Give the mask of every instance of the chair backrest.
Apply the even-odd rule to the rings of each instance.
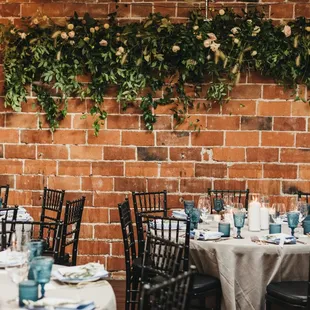
[[[226,190],[218,189],[220,190],[215,189],[211,190],[213,189],[208,188],[208,194],[211,198],[212,209],[214,209],[214,199],[223,199],[224,195],[226,195],[235,202],[242,203],[243,203],[243,207],[247,210],[248,209],[249,195],[249,189],[241,190]]]
[[[159,276],[166,278],[176,277],[180,271],[180,267],[183,251],[183,246],[167,239],[158,237],[148,232],[147,234],[144,253],[143,256],[141,276],[141,283],[151,282],[149,277],[151,274],[151,278],[154,278],[154,275]]]
[[[165,217],[155,216],[147,214],[140,214],[140,217],[142,217],[146,223],[148,232],[157,237],[163,238],[170,241],[180,245],[184,248],[183,249],[181,259],[181,271],[188,271],[189,265],[189,254],[190,232],[190,219],[179,219],[171,217]]]
[[[8,201],[9,191],[10,186],[8,184],[6,185],[0,186],[0,207],[5,208],[7,208]]]
[[[299,191],[297,192],[298,198],[298,200],[305,200],[308,205],[310,202],[310,192],[305,192]]]
[[[146,284],[142,287],[139,310],[185,310],[189,309],[190,301],[190,296],[189,292],[191,291],[193,282],[193,270],[181,274],[175,278],[169,279],[161,284],[152,285]]]
[[[45,223],[52,222],[60,221],[64,198],[65,192],[65,190],[59,190],[49,189],[46,187],[44,187],[42,206],[41,213],[40,221]],[[41,230],[40,228],[40,234],[41,240],[43,237],[43,225]]]
[[[167,216],[167,192],[168,191],[164,190],[160,192],[132,192],[132,197],[134,209],[136,224],[138,243],[138,256],[142,257],[144,249],[144,240],[143,225],[143,221],[139,223],[138,214],[141,213],[146,213],[163,216]]]
[[[44,240],[43,255],[48,255],[53,257],[57,261],[59,256],[59,252],[61,236],[63,227],[63,222],[61,221],[45,223],[40,221],[26,221],[18,220],[14,221],[2,219],[2,239],[7,241],[7,228],[10,224],[12,228],[13,226],[13,231],[16,235],[17,241],[20,240],[20,242],[32,240]],[[40,232],[43,226],[43,237],[41,238]],[[5,245],[10,247],[10,243]],[[4,244],[2,241],[2,245]]]
[[[5,249],[10,245],[12,240],[12,236],[15,231],[15,227],[13,223],[6,225],[5,231],[1,230],[0,234],[1,236],[1,250]],[[18,206],[16,206],[12,208],[1,208],[0,214],[2,219],[6,221],[10,220],[12,221],[16,221],[18,212]]]
[[[80,199],[72,201],[66,201],[66,206],[65,211],[63,231],[62,235],[60,251],[59,264],[75,266],[76,265],[78,245],[80,229],[83,212],[85,201],[85,196],[83,196]],[[71,258],[69,257],[70,255],[65,251],[70,247],[72,248],[71,253]]]

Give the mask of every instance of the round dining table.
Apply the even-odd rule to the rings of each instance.
[[[222,310],[265,310],[265,298],[266,286],[272,281],[278,282],[283,281],[308,280],[310,249],[310,238],[306,236],[299,238],[296,244],[284,244],[283,246],[262,242],[252,241],[253,237],[256,239],[268,234],[268,230],[256,232],[249,232],[247,225],[241,230],[241,234],[245,239],[224,238],[216,240],[196,240],[192,239],[190,242],[190,262],[197,267],[198,272],[208,274],[216,277],[220,279],[222,288]],[[200,224],[199,229],[217,231],[218,223],[213,222],[208,224]],[[289,233],[290,231],[286,224],[282,224],[282,233]]]
[[[45,286],[46,290],[46,297],[59,298],[65,298],[75,300],[93,301],[95,305],[95,310],[116,310],[116,298],[112,287],[107,280],[100,280],[93,282],[74,284],[69,285],[53,279]],[[13,309],[14,310],[20,309],[16,300],[15,300],[18,296],[18,285],[14,284],[9,277],[4,269],[0,269],[0,309],[5,310]],[[53,265],[53,271],[64,266],[57,265]]]

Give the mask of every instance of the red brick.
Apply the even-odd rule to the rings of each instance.
[[[22,174],[23,170],[23,162],[20,160],[5,160],[1,159],[0,162],[0,174]]]
[[[310,133],[297,133],[296,136],[296,147],[301,147],[310,148]]]
[[[272,195],[280,195],[280,181],[274,180],[248,180],[248,187],[251,193],[258,193]]]
[[[86,101],[79,98],[70,98],[72,99],[68,99],[68,113],[85,113],[86,111]]]
[[[289,165],[269,164],[265,164],[264,167],[264,178],[291,179],[296,179],[297,175],[297,166],[295,165]]]
[[[120,145],[120,131],[116,130],[112,130],[104,131],[106,130],[101,130],[98,136],[95,136],[90,130],[88,133],[88,141],[87,139],[88,144],[109,145]]]
[[[306,165],[300,165],[299,168],[299,176],[302,180],[303,179],[309,180],[310,178],[310,166]],[[285,167],[287,166],[286,164]]]
[[[43,13],[41,14],[45,14],[50,17],[62,17],[64,13],[64,4],[60,3],[44,3],[40,4],[34,3],[23,3],[21,7],[21,12],[23,17],[29,16],[33,16],[39,11]],[[70,17],[72,14],[71,12]]]
[[[136,157],[136,152],[135,148],[131,147],[104,147],[104,159],[107,160],[134,160]]]
[[[110,115],[107,120],[107,128],[110,129],[138,129],[139,127],[139,118],[138,116],[118,115]]]
[[[175,161],[201,161],[202,152],[202,148],[198,147],[198,148],[191,147],[189,148],[175,147],[171,147],[170,150],[170,160]]]
[[[209,179],[186,178],[181,180],[180,189],[181,192],[184,193],[202,193],[207,192],[208,188],[211,188],[211,180]]]
[[[184,132],[168,132],[162,131],[164,132],[157,132],[157,137],[156,142],[158,146],[162,145],[173,146],[188,146],[189,144],[189,136],[190,136],[189,132],[184,131]]]
[[[54,132],[53,138],[53,142],[56,144],[85,144],[86,140],[86,132],[83,130],[64,130],[58,129],[58,130]]]
[[[194,175],[194,165],[191,163],[185,163],[181,162],[179,163],[162,163],[161,165],[160,172],[160,176],[163,177],[193,177]]]
[[[273,79],[262,75],[261,74],[260,72],[250,71],[249,71],[247,76],[248,80],[247,81],[248,83],[261,84],[273,84],[275,83]],[[279,0],[282,2],[283,2],[283,0]],[[266,0],[262,0],[264,1]]]
[[[234,148],[222,147],[220,148],[213,148],[212,151],[212,157],[214,161],[233,162],[240,162],[245,161],[245,149],[243,148]]]
[[[107,269],[108,271],[121,270],[125,270],[125,258],[121,257],[108,256],[107,259]]]
[[[307,181],[299,181],[293,180],[295,181],[283,181],[282,184],[282,192],[285,194],[295,194],[299,191],[308,192],[310,192],[310,183],[307,179]]]
[[[155,178],[149,178],[147,181],[147,187],[149,192],[156,192],[161,191],[164,189],[165,189],[169,192],[177,192],[178,190],[178,185],[179,183],[177,179],[171,179],[159,178],[153,179]]]
[[[222,146],[223,144],[223,132],[217,131],[212,131],[208,132],[192,133],[192,145],[195,146]]]
[[[115,178],[114,183],[115,181],[115,191],[126,191],[124,192],[133,191],[146,191],[146,182],[145,178],[131,178],[125,177],[127,178]],[[123,201],[118,201],[118,203],[121,203]]]
[[[122,239],[122,235],[121,228],[120,224],[116,225],[108,224],[110,225],[96,225],[95,228],[95,238],[102,239]]]
[[[308,149],[298,149],[288,148],[286,149],[281,149],[280,158],[281,162],[304,163],[309,163],[310,161],[310,150]]]
[[[37,149],[38,158],[45,159],[68,159],[68,148],[65,146],[57,146],[47,145],[45,146],[38,146]]]
[[[86,207],[85,209],[84,207],[82,222],[87,223],[108,223],[109,221],[108,211],[110,211],[106,208],[92,208]]]
[[[242,85],[238,84],[240,85],[235,86],[232,91],[231,94],[231,98],[234,99],[254,99],[261,98],[261,86],[259,85]]]
[[[227,132],[226,135],[226,146],[258,146],[259,142],[259,133],[257,132],[239,132],[235,131],[237,132]]]
[[[124,163],[122,162],[110,162],[104,161],[106,162],[93,162],[92,165],[92,174],[95,175],[114,176],[123,176],[124,174]]]
[[[14,129],[5,129],[1,128],[0,131],[0,143],[18,143],[19,141],[19,131]]]
[[[158,175],[159,168],[157,163],[137,162],[133,162],[135,163],[126,163],[125,170],[125,175],[129,177],[137,176],[152,177],[157,177]]]
[[[262,165],[256,164],[233,164],[233,165],[229,167],[228,172],[229,178],[262,178]]]
[[[292,103],[292,116],[309,116],[310,114],[310,107],[308,103],[307,102],[297,101]]]
[[[94,115],[94,116],[87,114],[85,118],[81,118],[82,114],[80,115],[75,115],[73,118],[73,128],[78,129],[93,129],[93,125],[94,121],[98,118]],[[103,123],[105,122],[103,121],[99,123],[101,124],[101,129],[105,128],[104,127]],[[70,126],[67,128],[71,128],[71,126]]]
[[[29,144],[36,143],[41,143],[48,144],[52,143],[52,135],[50,131],[51,130],[40,130],[38,133],[38,130],[24,130],[22,131],[21,132],[21,143],[25,143]]]
[[[172,128],[172,117],[171,115],[169,116],[157,116],[156,122],[153,126],[154,130],[171,130]]]
[[[48,187],[51,188],[57,188],[65,190],[80,190],[80,178],[78,177],[73,177],[69,176],[63,177],[55,176],[51,176],[49,177],[48,178]]]
[[[258,105],[258,115],[269,116],[290,116],[291,114],[291,102],[287,101],[260,101]]]
[[[132,8],[132,17],[147,17],[151,12],[152,14],[152,3],[133,3]]]
[[[20,158],[27,159],[35,159],[36,155],[36,153],[35,146],[21,145],[5,145],[5,154],[6,158],[17,158],[22,159]]]
[[[310,7],[309,3],[305,3],[303,4],[296,4],[295,11],[295,13],[296,17],[301,16],[306,18],[310,18]]]
[[[36,174],[51,175],[55,175],[56,173],[56,163],[55,161],[43,160],[25,160],[24,167],[24,173],[27,174]]]
[[[272,118],[270,117],[260,117],[256,116],[254,117],[242,116],[241,119],[241,129],[244,130],[271,130],[272,128]]]
[[[83,196],[85,196],[86,200],[85,201],[85,207],[92,206],[93,204],[93,194],[89,192],[77,191],[70,192],[70,190],[67,190],[65,196],[65,200],[70,200],[70,201],[79,199]]]
[[[173,5],[173,3],[166,3],[158,2],[160,3],[155,2],[154,5],[154,12],[158,12],[165,16],[165,15],[169,15],[169,17],[175,17],[176,15],[176,4]]]
[[[167,161],[168,159],[168,148],[164,147],[137,147],[138,162],[139,161]]]
[[[44,181],[44,177],[42,176],[21,176],[17,175],[16,178],[16,189],[32,190],[36,190],[43,189],[44,185],[45,187]]]
[[[206,128],[206,123],[207,117],[204,115],[200,115],[194,114],[196,115],[191,115],[187,116],[183,123],[179,124],[174,120],[173,125],[173,126],[176,131],[196,130],[205,130]]]
[[[195,177],[212,177],[223,178],[227,176],[227,166],[224,164],[196,164],[195,167]]]
[[[282,4],[270,5],[271,9],[271,18],[293,18],[293,4],[289,4],[285,3],[286,4]]]
[[[20,6],[22,6],[18,3],[8,3],[4,4],[1,4],[0,7],[1,8],[0,11],[2,13],[0,13],[2,17],[20,17]]]
[[[6,118],[6,127],[17,128],[37,128],[38,126],[38,118],[36,114],[12,113],[7,113]]]
[[[237,190],[245,190],[246,188],[246,182],[244,179],[243,181],[237,180],[215,180],[214,183],[214,189],[218,189],[226,190],[224,189]]]
[[[246,151],[246,157],[248,162],[277,162],[279,157],[279,149],[275,148],[247,148]]]
[[[122,194],[118,193],[102,193],[94,192],[94,206],[99,207],[112,207],[116,208],[118,203],[124,202],[125,196],[122,192]],[[115,190],[117,190],[116,187]]]
[[[306,129],[306,120],[305,118],[297,117],[275,117],[274,120],[274,130],[279,131],[305,131]]]
[[[154,133],[150,132],[138,131],[123,131],[122,134],[122,145],[127,145],[146,146],[153,146],[154,144]]]
[[[112,191],[113,189],[113,180],[112,178],[92,177],[82,177],[82,190],[93,191]]]
[[[79,238],[82,239],[86,239],[93,238],[93,227],[92,225],[88,225],[82,224],[80,228],[80,233]]]
[[[79,254],[85,254],[89,255],[90,254],[101,255],[106,254],[110,254],[110,245],[108,242],[104,241],[94,240],[96,241],[88,240],[80,240],[78,250]]]
[[[79,176],[85,176],[90,175],[90,169],[91,165],[89,162],[73,161],[60,161],[59,163],[58,170],[58,174],[60,175]]]
[[[70,145],[70,155],[71,159],[81,159],[98,160],[102,160],[102,147],[100,146],[78,146]]]
[[[240,118],[237,116],[208,116],[207,119],[207,128],[213,130],[238,130],[240,125],[239,126]]]
[[[14,186],[14,180],[12,176],[11,182],[12,181],[13,181],[10,185],[11,186],[9,193],[9,197],[8,204],[11,206],[16,204],[17,205],[21,205],[25,206],[28,205],[32,205],[32,198],[33,194],[32,190],[30,191],[25,190],[21,191],[20,190],[16,191],[12,188]],[[32,210],[35,211],[31,213],[31,215],[35,220],[39,220],[39,216],[41,212],[41,205],[39,208],[31,207],[27,207],[27,212],[31,212],[28,210]],[[33,217],[33,213],[37,213],[37,217]],[[4,184],[10,184],[8,183],[1,183]]]
[[[95,18],[102,18],[103,15],[107,15],[108,13],[108,5],[107,3],[103,3],[97,4],[87,4],[87,13],[88,11],[90,15]],[[68,9],[70,16],[72,15],[71,6],[70,8],[71,3],[66,5],[65,6],[65,11],[68,5]]]
[[[293,146],[294,144],[294,135],[293,133],[279,132],[262,132],[261,145],[264,146]]]
[[[98,255],[80,255],[78,250],[77,263],[77,265],[83,265],[92,262],[98,262],[105,265],[103,266],[106,266],[106,261],[107,257],[106,256]]]
[[[223,114],[236,115],[255,115],[256,107],[256,101],[252,100],[230,100],[229,102],[223,105],[222,110]]]
[[[284,89],[284,87],[276,85],[264,85],[263,88],[263,98],[265,99],[269,99],[273,100],[278,99],[286,99],[284,100],[290,99],[294,99],[294,95],[292,90],[290,89]]]
[[[112,248],[111,255],[124,256],[124,246],[123,242],[114,242],[112,243],[111,244]]]

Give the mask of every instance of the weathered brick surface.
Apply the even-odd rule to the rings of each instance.
[[[89,116],[81,120],[82,113],[89,112],[92,103],[90,99],[70,99],[66,118],[55,133],[51,133],[43,117],[42,131],[38,129],[37,109],[32,106],[36,99],[32,98],[26,103],[22,103],[23,113],[15,113],[4,106],[4,96],[0,97],[0,183],[11,185],[9,203],[25,205],[35,219],[39,218],[43,186],[66,189],[66,199],[75,199],[83,195],[87,197],[80,238],[78,263],[82,264],[91,261],[101,261],[110,271],[124,269],[123,250],[117,205],[127,196],[131,199],[131,191],[151,191],[168,190],[168,204],[170,208],[182,208],[182,199],[196,199],[210,187],[222,189],[243,189],[248,187],[251,192],[259,192],[273,196],[273,200],[287,202],[289,197],[298,190],[310,191],[310,105],[301,101],[295,102],[293,92],[277,85],[270,79],[255,73],[241,76],[240,83],[231,93],[231,101],[221,107],[214,105],[208,113],[201,103],[208,103],[203,99],[196,99],[195,103],[201,102],[200,108],[189,109],[190,120],[199,120],[201,132],[190,132],[185,124],[174,130],[171,110],[176,105],[159,106],[156,112],[158,119],[153,132],[146,132],[141,121],[141,114],[135,102],[123,112],[116,100],[116,87],[109,87],[104,102],[104,108],[110,114],[99,137],[95,137],[92,125],[94,118]],[[64,0],[50,1],[7,0],[0,3],[0,23],[12,21],[17,25],[21,25],[20,18],[33,15],[39,10],[52,17],[59,18],[72,15],[75,11],[81,15],[88,11],[92,16],[105,20],[108,13],[117,12],[121,24],[140,20],[151,12],[159,11],[163,14],[169,14],[174,22],[185,22],[192,7],[204,6],[204,2],[181,2],[156,0],[147,2],[139,1],[123,1],[117,4],[109,0],[74,0],[70,2]],[[260,8],[264,7],[276,23],[298,16],[310,17],[310,1],[284,0],[259,0]],[[238,10],[251,7],[257,4],[230,0],[211,2],[216,13],[223,3]],[[3,93],[4,79],[3,67],[0,63],[0,93]],[[305,87],[300,87],[300,96],[308,99],[309,93]],[[90,76],[79,76],[78,81],[88,83]],[[186,91],[193,94],[193,88],[188,86]],[[161,96],[162,89],[156,95]]]

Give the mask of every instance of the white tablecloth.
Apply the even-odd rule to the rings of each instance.
[[[46,297],[55,297],[86,300],[94,301],[96,306],[96,310],[116,310],[116,301],[114,292],[111,285],[107,281],[101,280],[97,282],[93,282],[79,288],[75,285],[70,285],[62,284],[53,280],[48,284],[46,286]],[[13,299],[18,296],[18,289],[17,285],[12,282],[7,275],[5,270],[1,269],[0,272],[0,309],[5,310],[15,310],[20,309],[17,304],[18,303],[12,302],[8,303],[8,301]],[[62,266],[54,265],[53,270],[58,268]]]
[[[303,244],[285,245],[281,247],[278,245],[259,245],[251,241],[250,236],[252,235],[260,236],[268,233],[268,231],[254,232],[249,232],[246,226],[241,231],[241,235],[246,238],[240,240],[231,238],[225,241],[216,242],[212,241],[204,241],[190,240],[190,263],[196,265],[199,272],[205,273],[219,278],[221,282],[223,294],[222,305],[222,309],[231,310],[261,310],[265,309],[265,305],[264,298],[266,287],[271,281],[300,280],[308,280],[310,248],[310,238],[306,237],[300,239],[308,244]],[[200,226],[199,228],[207,228],[211,230],[217,231],[217,224],[213,224]],[[289,232],[287,225],[282,225],[282,232]]]

